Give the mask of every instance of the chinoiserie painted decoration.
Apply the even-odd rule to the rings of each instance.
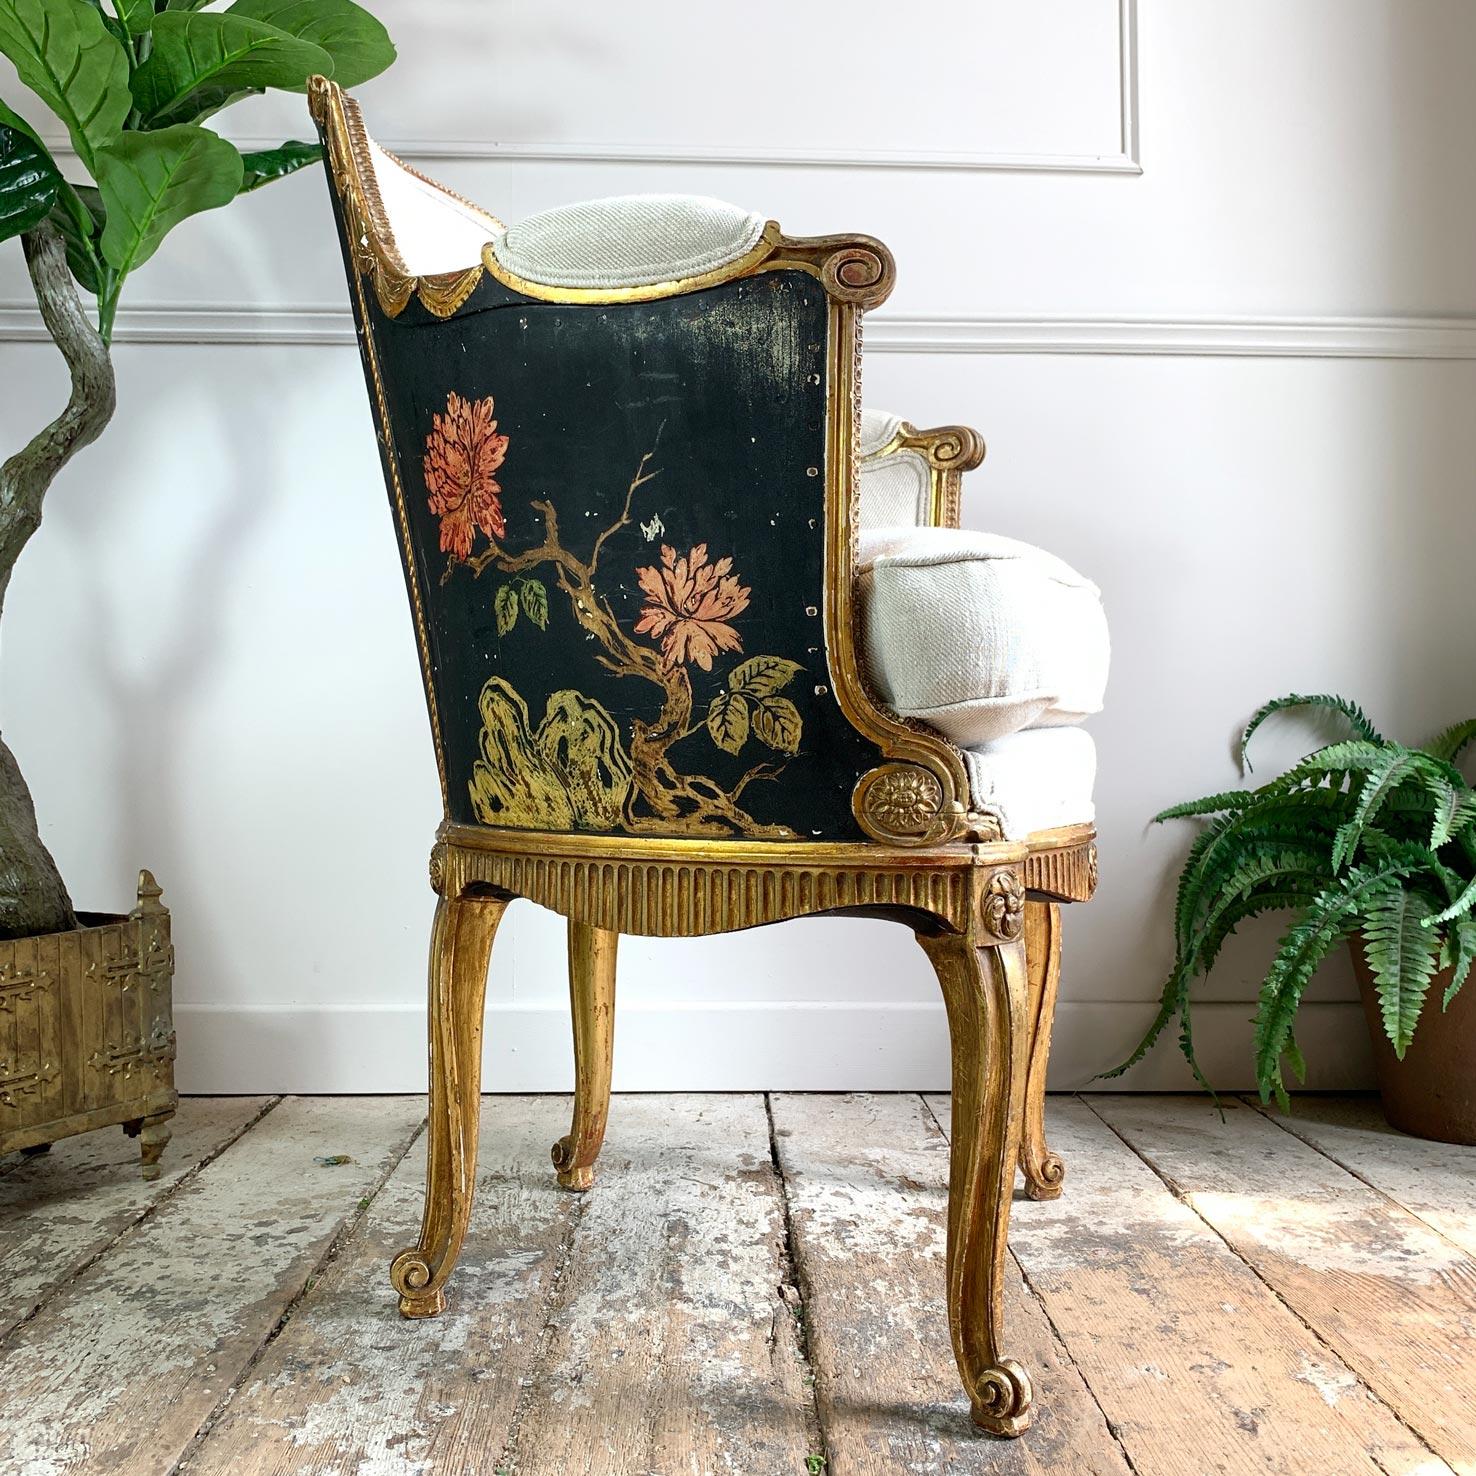
[[[584,555],[565,545],[555,501],[540,503],[544,537],[530,547],[509,549],[500,474],[517,476],[517,456],[495,418],[495,398],[468,399],[451,390],[426,439],[423,467],[429,510],[439,519],[438,548],[448,556],[443,580],[481,579],[492,608],[497,638],[544,644],[558,605],[588,641],[573,646],[589,669],[601,669],[636,689],[634,712],[649,694],[653,714],[618,721],[601,701],[570,685],[549,692],[536,719],[522,693],[505,676],[489,675],[479,695],[480,749],[467,784],[474,815],[481,823],[542,829],[640,832],[658,827],[698,833],[793,836],[790,826],[755,822],[740,802],[749,784],[778,775],[802,742],[803,718],[788,695],[801,666],[783,655],[744,655],[742,625],[753,591],[733,570],[732,556],[712,558],[705,542],[681,552],[659,538],[665,526],[658,512],[642,523],[638,494],[658,477],[659,429],[636,466],[617,517],[591,537]],[[729,754],[766,753],[727,784],[702,771],[705,744]],[[637,524],[654,561],[642,564],[625,542],[617,546],[627,565],[618,571],[602,558],[613,538]],[[628,588],[632,576],[644,599],[634,623],[618,618],[606,587]],[[694,669],[704,684],[699,704],[693,683]]]

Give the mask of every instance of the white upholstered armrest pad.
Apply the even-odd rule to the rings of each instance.
[[[867,662],[881,696],[899,713],[926,721],[964,749],[991,742],[1026,728],[1073,724],[1101,709],[1109,658],[1107,627],[1098,589],[1063,561],[1029,545],[999,535],[947,528],[903,527],[863,534],[857,555]]]
[[[642,286],[701,275],[735,261],[756,245],[765,227],[765,217],[710,197],[665,194],[648,194],[603,198],[555,208],[512,225],[492,245],[499,263],[526,280],[552,286],[603,289]]]

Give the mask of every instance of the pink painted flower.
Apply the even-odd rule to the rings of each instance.
[[[498,434],[492,397],[470,402],[453,392],[448,395],[446,413],[433,416],[433,428],[427,439],[423,465],[431,512],[440,518],[439,549],[464,562],[470,555],[477,530],[501,540],[505,535],[505,522],[500,499],[501,487],[494,474],[504,461],[509,437]]]
[[[634,630],[660,640],[664,659],[670,667],[689,661],[710,672],[714,657],[721,651],[742,651],[741,638],[729,620],[748,607],[750,590],[731,574],[732,560],[726,556],[714,564],[708,564],[706,543],[693,547],[688,555],[678,558],[674,549],[663,544],[660,565],[637,568],[637,579],[647,599]]]

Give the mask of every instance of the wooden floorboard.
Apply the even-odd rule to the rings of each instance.
[[[549,1158],[550,1143],[566,1129],[567,1105],[564,1099],[488,1097],[483,1100],[480,1163],[471,1229],[448,1294],[448,1310],[436,1319],[402,1320],[388,1277],[389,1260],[417,1237],[423,1200],[425,1152],[423,1137],[400,1164],[362,1221],[183,1465],[181,1476],[355,1476],[488,1475],[500,1462],[517,1401],[541,1346],[546,1308],[581,1203],[557,1188]]]
[[[232,1143],[276,1100],[269,1097],[233,1097],[213,1099],[185,1099],[171,1124],[173,1135],[160,1162],[160,1178],[150,1182],[141,1177],[138,1141],[116,1128],[81,1134],[60,1141],[44,1154],[17,1159],[0,1181],[0,1341],[129,1228],[175,1192],[181,1181]]]
[[[578,1222],[543,1349],[517,1420],[504,1464],[517,1476],[634,1476],[638,1473],[803,1473],[806,1456],[820,1453],[811,1428],[812,1399],[799,1351],[796,1319],[788,1301],[783,1194],[771,1163],[769,1124],[762,1095],[629,1096],[616,1101],[596,1177]]]
[[[1476,1472],[1476,1260],[1404,1209],[1256,1111],[1234,1100],[1224,1103],[1224,1119],[1205,1098],[1102,1097],[1092,1102],[1096,1112],[1180,1194],[1411,1428],[1460,1472]]]
[[[1234,1102],[1223,1126],[1204,1100],[1124,1096],[1051,1099],[1048,1127],[1069,1172],[1060,1202],[1014,1202],[1007,1347],[1035,1376],[1037,1421],[1020,1442],[998,1442],[972,1430],[952,1357],[942,1299],[948,1102],[944,1097],[752,1095],[617,1098],[595,1189],[583,1197],[556,1188],[547,1148],[567,1127],[567,1098],[486,1098],[473,1228],[441,1319],[404,1322],[387,1283],[387,1262],[419,1227],[424,1147],[418,1098],[186,1101],[159,1182],[145,1186],[122,1134],[88,1134],[0,1174],[0,1471],[7,1476],[379,1476],[941,1476],[1051,1471],[1066,1476],[1476,1476],[1471,1434],[1476,1386],[1476,1150],[1423,1143],[1385,1130],[1371,1100],[1299,1098],[1292,1119]]]
[[[419,1099],[325,1098],[285,1100],[51,1299],[0,1348],[0,1471],[28,1476],[160,1476],[169,1471],[231,1385],[241,1376],[348,1222],[403,1153],[424,1116]],[[314,1159],[341,1156],[350,1161],[327,1167]]]
[[[1110,1421],[1138,1476],[1239,1476],[1251,1473],[1411,1476],[1449,1471],[1259,1279],[1255,1273],[1082,1102],[1053,1098],[1048,1118],[1051,1146],[1067,1163],[1067,1188],[1061,1200],[1039,1204],[1017,1198],[1012,1219],[1012,1244],[1026,1276]]]
[[[995,1441],[973,1428],[952,1353],[943,1299],[948,1146],[922,1099],[908,1095],[775,1095],[772,1100],[776,1139],[788,1189],[808,1339],[829,1460],[828,1476],[880,1476],[884,1473],[1060,1473],[1071,1476],[1126,1476],[1128,1465],[1080,1376],[1013,1267],[1007,1294],[1013,1354],[1028,1365],[1037,1389],[1037,1421],[1023,1440]]]
[[[1290,1114],[1268,1111],[1271,1119],[1399,1204],[1465,1251],[1476,1257],[1476,1146],[1445,1144],[1411,1137],[1393,1130],[1384,1119],[1377,1097],[1340,1098],[1298,1097]]]

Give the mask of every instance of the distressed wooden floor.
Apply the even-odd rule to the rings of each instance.
[[[398,1318],[385,1275],[391,1253],[413,1238],[420,1207],[423,1103],[413,1098],[192,1099],[183,1105],[158,1183],[138,1179],[133,1145],[113,1131],[72,1139],[39,1159],[0,1158],[0,1472],[7,1476],[299,1476],[662,1476],[1030,1472],[1112,1476],[1476,1474],[1476,1153],[1391,1134],[1372,1100],[1304,1098],[1290,1120],[1230,1101],[1223,1123],[1203,1099],[1119,1096],[1052,1098],[1051,1141],[1069,1165],[1065,1197],[1053,1205],[1016,1201],[1009,1297],[1013,1351],[1035,1374],[1038,1418],[1022,1441],[1000,1443],[972,1433],[953,1367],[942,1305],[947,1099],[919,1095],[618,1097],[595,1191],[576,1197],[556,1189],[547,1152],[568,1121],[566,1098],[485,1098],[476,1215],[443,1318],[410,1324]]]

